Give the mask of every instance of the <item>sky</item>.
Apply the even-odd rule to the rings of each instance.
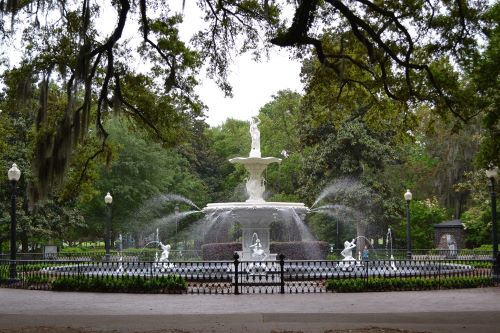
[[[259,62],[255,62],[250,54],[245,54],[234,58],[234,62],[230,68],[229,82],[233,88],[233,98],[225,98],[223,93],[211,79],[203,76],[199,78],[201,82],[196,91],[208,108],[206,112],[206,122],[212,127],[220,125],[228,118],[243,120],[249,120],[258,113],[260,108],[270,101],[278,91],[288,89],[302,93],[303,87],[299,77],[301,64],[296,60],[291,60],[286,50],[276,47],[271,50],[269,58],[263,57]],[[182,10],[182,0],[178,0],[171,3],[172,9],[184,13],[184,21],[179,32],[182,39],[187,42],[191,37],[204,23],[201,17],[201,12],[194,0],[186,0]]]
[[[270,101],[278,91],[286,89],[302,92],[303,86],[300,81],[300,62],[296,60],[291,60],[287,51],[276,47],[271,50],[268,58],[263,56],[259,62],[253,60],[251,54],[245,54],[233,57],[234,63],[230,66],[228,79],[233,88],[233,98],[225,97],[221,89],[210,79],[203,74],[204,70],[200,71],[199,84],[196,91],[202,101],[207,107],[205,114],[207,123],[212,127],[220,125],[228,118],[243,120],[249,120],[258,113],[260,108]],[[194,33],[201,29],[204,23],[201,17],[201,11],[194,0],[185,0],[185,5],[182,9],[183,0],[177,0],[170,3],[171,9],[184,14],[184,21],[179,30],[180,37],[186,42],[190,40]],[[106,36],[112,32],[116,25],[116,9],[110,6],[106,0],[101,0],[100,4],[104,11],[95,23],[99,30]],[[137,35],[137,24],[130,19],[125,27],[123,39],[131,43],[137,43],[131,36]],[[21,58],[21,49],[10,50],[9,58],[13,65]],[[144,66],[149,67],[137,58],[137,70]]]
[[[252,60],[250,55],[244,55],[239,57],[231,67],[231,73],[228,80],[233,87],[233,98],[225,98],[223,93],[216,85],[213,81],[207,78],[202,79],[202,83],[196,90],[203,102],[207,105],[208,109],[206,113],[207,117],[206,122],[212,127],[220,125],[228,118],[232,118],[242,120],[250,120],[251,117],[257,115],[260,108],[270,101],[275,94],[280,90],[289,89],[294,91],[301,92],[303,88],[299,78],[300,68],[300,62],[289,60],[288,56],[285,52],[281,51],[272,54],[268,60],[264,60],[258,63]]]

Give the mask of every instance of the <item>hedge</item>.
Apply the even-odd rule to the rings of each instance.
[[[270,242],[270,252],[284,255],[286,260],[325,260],[330,248],[328,243],[323,241],[298,241],[294,242]]]
[[[242,244],[237,242],[233,242],[229,243],[211,243],[202,245],[201,249],[202,253],[202,259],[205,261],[232,260],[233,260],[234,252],[238,251],[242,251]]]
[[[125,276],[118,278],[110,276],[102,277],[90,277],[86,278],[78,277],[63,277],[52,281],[52,290],[59,291],[80,291],[103,292],[118,292],[141,293],[145,292],[170,293],[181,293],[187,290],[187,284],[184,278],[177,276],[163,276],[150,279],[149,278],[130,276]]]
[[[394,278],[377,278],[361,279],[330,279],[325,282],[325,286],[328,291],[341,292],[359,292],[382,291],[399,291],[422,290],[430,290],[442,288],[449,289],[471,288],[493,286],[493,281],[491,277],[441,277],[440,279],[434,278],[417,277],[407,278],[398,277]]]

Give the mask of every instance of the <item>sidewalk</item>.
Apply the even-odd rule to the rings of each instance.
[[[376,327],[406,330],[410,332],[500,332],[500,288],[491,288],[411,292],[366,293],[342,294],[254,295],[172,295],[77,293],[0,289],[0,332],[102,332],[302,332],[334,332],[340,330]],[[356,332],[383,332],[375,329]]]

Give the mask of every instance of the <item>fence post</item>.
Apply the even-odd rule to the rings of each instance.
[[[439,265],[438,266],[438,290],[442,289],[441,288],[441,260],[438,260]]]
[[[500,282],[500,252],[495,255],[497,256],[493,256],[493,268],[492,266],[493,279],[494,283],[496,283]]]
[[[285,293],[285,289],[284,272],[284,262],[285,256],[282,254],[279,255],[280,273],[280,293],[283,294]]]
[[[365,264],[366,269],[365,272],[366,277],[365,280],[365,288],[368,288],[369,280],[369,261],[367,260],[366,259]]]
[[[239,276],[238,272],[239,268],[239,257],[238,253],[235,252],[233,257],[234,259],[234,277],[235,281],[234,286],[234,294],[237,295],[239,294]]]

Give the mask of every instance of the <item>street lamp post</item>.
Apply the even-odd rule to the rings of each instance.
[[[339,220],[337,217],[336,222],[336,248],[339,249],[340,247],[339,229]]]
[[[179,220],[179,219],[178,215],[180,211],[180,209],[178,205],[175,205],[174,209],[175,219],[176,226],[175,235],[177,241],[178,226]]]
[[[404,197],[406,201],[406,221],[407,219],[406,232],[407,252],[407,259],[411,259],[412,255],[411,248],[411,244],[410,223],[410,203],[412,199],[412,194],[408,188],[406,192],[404,195]]]
[[[111,235],[111,231],[112,209],[112,203],[113,199],[109,192],[108,192],[104,199],[105,202],[107,207],[107,217],[106,226],[105,247],[105,255],[106,261],[109,261],[110,257],[110,251]]]
[[[16,216],[16,197],[17,183],[20,179],[21,173],[16,164],[14,163],[8,171],[8,178],[11,183],[12,190],[11,201],[11,222],[10,245],[10,280],[15,281],[17,277],[16,266],[16,252],[17,248],[16,241],[16,229],[17,225]]]
[[[486,170],[486,176],[491,180],[490,187],[491,200],[492,220],[492,237],[493,257],[495,261],[494,269],[494,273],[497,275],[499,272],[498,244],[497,218],[496,205],[495,181],[498,176],[498,167],[491,166],[490,168]]]

